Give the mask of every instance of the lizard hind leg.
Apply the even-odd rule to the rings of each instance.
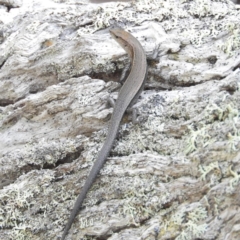
[[[140,123],[142,119],[141,118],[140,116],[139,118],[139,112],[138,108],[130,106],[130,107],[127,108],[126,112],[128,115],[128,119],[132,121],[135,125],[136,124]],[[115,100],[112,98],[108,98],[108,105],[113,108],[114,108],[115,104]]]
[[[141,116],[139,116],[139,109],[135,107],[131,107],[127,109],[126,112],[131,115],[128,116],[128,117],[132,122],[134,124],[139,124],[142,120]]]

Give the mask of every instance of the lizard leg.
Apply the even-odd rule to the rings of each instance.
[[[127,78],[127,77],[129,74],[131,68],[131,64],[132,63],[128,62],[123,69],[121,74],[119,82],[123,84]]]
[[[113,98],[109,97],[107,103],[108,101],[108,105],[113,108],[114,108],[115,104],[115,100]]]
[[[130,120],[134,123],[132,124],[138,124],[142,121],[142,117],[141,119],[138,108],[134,107],[134,108],[132,107],[131,109],[131,107],[127,109],[126,112],[131,115],[128,116],[129,120]]]
[[[139,110],[135,107],[129,107],[126,111],[127,114],[129,114],[128,119],[132,121],[135,124],[141,123],[139,122],[142,120],[139,116]],[[109,106],[114,108],[115,104],[115,100],[113,98],[109,98],[108,100],[108,104]]]

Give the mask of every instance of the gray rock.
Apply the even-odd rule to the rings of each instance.
[[[238,239],[240,232],[239,224],[240,178],[240,121],[239,117],[240,103],[240,55],[239,26],[240,18],[238,7],[229,1],[198,0],[194,1],[152,0],[91,4],[87,1],[34,0],[30,1],[11,1],[13,9],[1,1],[0,16],[0,209],[0,239],[57,239],[61,234],[77,197],[106,135],[108,123],[112,110],[107,103],[109,97],[117,98],[116,88],[123,68],[128,62],[128,56],[110,36],[108,28],[116,25],[124,28],[138,38],[147,54],[149,67],[146,87],[136,105],[139,111],[141,122],[134,126],[127,116],[123,119],[116,142],[107,161],[87,197],[70,231],[67,239],[99,238],[112,240],[123,239],[207,239]]]

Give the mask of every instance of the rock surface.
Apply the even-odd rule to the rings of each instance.
[[[66,239],[135,239],[218,240],[223,239],[228,240],[239,239],[240,231],[240,187],[239,183],[240,175],[240,39],[240,12],[238,6],[227,0],[158,0],[149,0],[92,4],[85,0],[45,0],[0,1],[0,194],[0,239],[57,239],[61,234],[77,197],[107,133],[107,126],[112,110],[107,103],[109,97],[117,98],[116,88],[123,68],[128,62],[128,56],[110,36],[108,29],[112,26],[119,26],[131,32],[141,43],[147,54],[149,67],[146,87],[136,105],[139,111],[141,122],[135,125],[128,119],[128,113],[123,119],[116,142],[107,161],[87,197]]]

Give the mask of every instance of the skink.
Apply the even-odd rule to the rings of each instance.
[[[75,218],[79,211],[86,196],[107,158],[109,154],[115,139],[117,135],[121,120],[125,112],[128,107],[133,105],[137,99],[143,88],[147,75],[147,67],[146,56],[144,51],[141,45],[138,40],[129,33],[120,28],[116,28],[109,30],[112,36],[124,49],[128,54],[130,58],[132,67],[130,73],[122,87],[120,91],[114,107],[113,113],[109,124],[108,133],[105,141],[99,153],[96,161],[93,166],[87,179],[76,201],[73,209],[70,215],[70,217],[64,230],[61,240],[64,240]]]

